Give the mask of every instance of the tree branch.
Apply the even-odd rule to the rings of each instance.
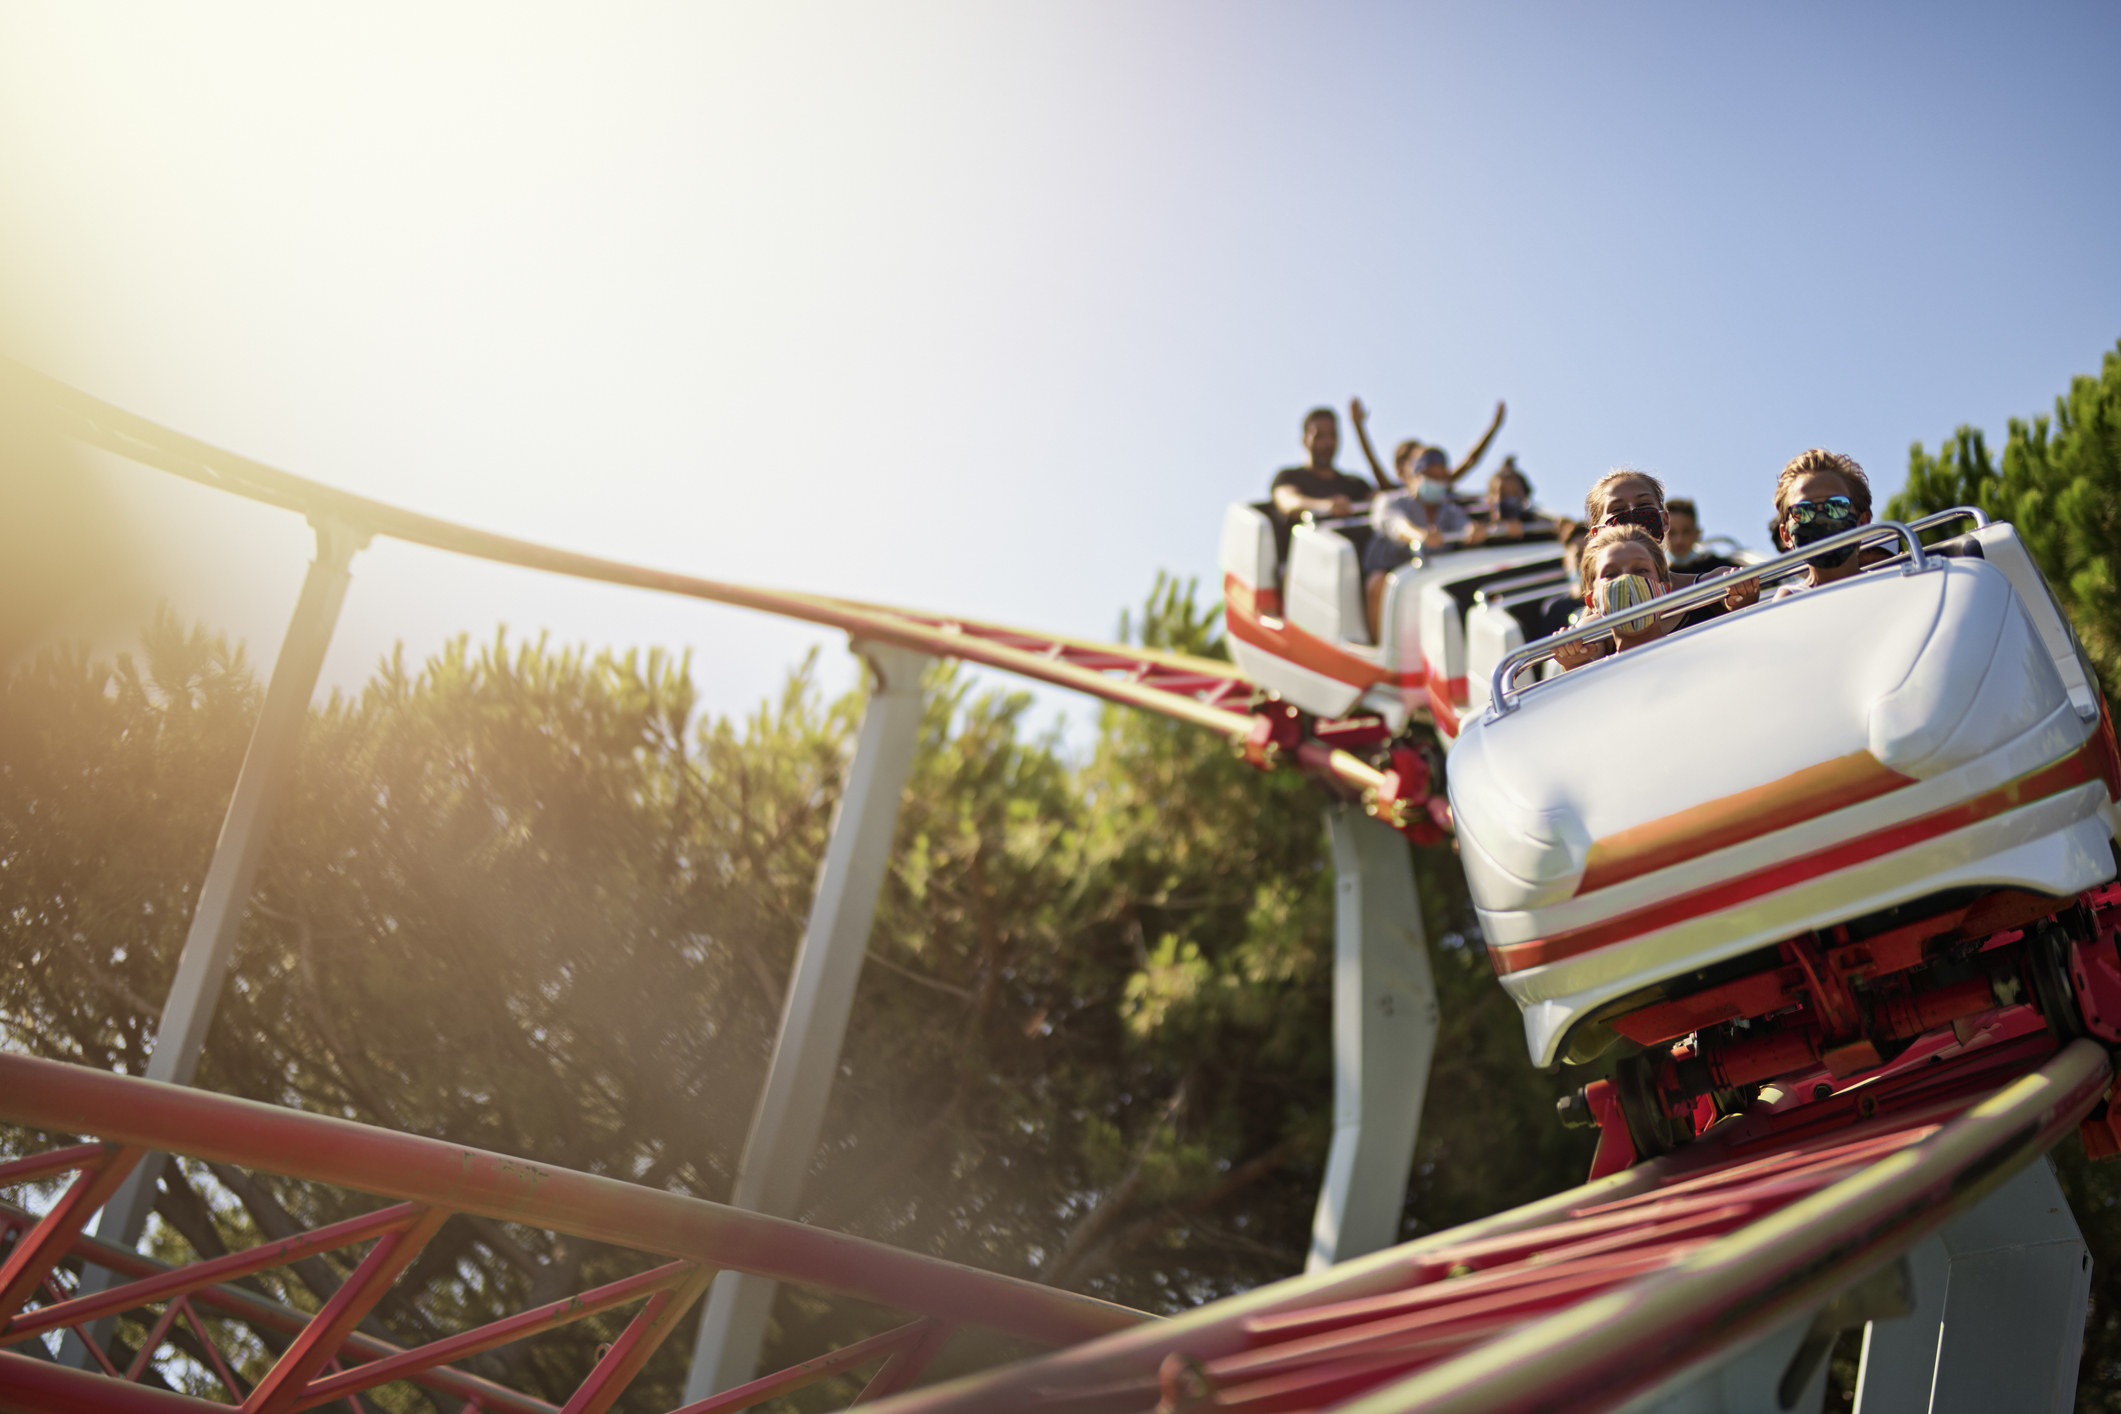
[[[1078,1265],[1131,1204],[1142,1186],[1147,1159],[1154,1145],[1184,1107],[1190,1075],[1181,1080],[1158,1117],[1137,1146],[1127,1172],[1074,1227],[1051,1262],[1043,1265],[1036,1278],[1043,1284],[1054,1285],[1065,1279]]]

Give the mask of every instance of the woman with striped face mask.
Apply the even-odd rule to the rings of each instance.
[[[1667,590],[1687,589],[1701,579],[1724,571],[1712,572],[1709,576],[1670,569],[1664,546],[1670,523],[1663,484],[1655,477],[1636,469],[1623,467],[1611,471],[1594,484],[1586,498],[1586,523],[1596,529],[1631,527],[1639,529],[1656,546],[1659,556],[1667,565]],[[1689,615],[1688,624],[1703,622],[1723,612],[1747,607],[1758,599],[1757,583],[1747,581],[1734,585],[1726,594],[1723,606],[1704,605]]]
[[[1580,556],[1585,617],[1597,617],[1641,606],[1648,608],[1652,601],[1673,591],[1673,579],[1662,548],[1641,526],[1625,523],[1603,527],[1591,535]],[[1647,611],[1616,626],[1610,637],[1570,646],[1555,655],[1566,669],[1651,641],[1671,631],[1676,623]]]

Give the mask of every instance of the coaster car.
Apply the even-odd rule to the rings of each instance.
[[[1897,541],[1902,552],[1842,581],[1728,614],[1561,675],[1533,680],[1557,644],[1606,634],[1620,614],[1508,653],[1495,664],[1485,709],[1467,723],[1450,758],[1448,789],[1462,859],[1494,969],[1521,1008],[1532,1061],[1588,1060],[1619,1044],[1642,1051],[1614,1082],[1630,1088],[1638,1153],[1665,1148],[1764,1081],[1808,1074],[1829,1089],[1879,1068],[1919,1038],[1949,1026],[1960,1045],[2013,1008],[2054,1028],[2121,1038],[2121,891],[2115,888],[2121,769],[2110,721],[2071,631],[2010,525],[1988,525],[1924,551],[1916,531],[1927,523],[1870,525],[1740,573],[1772,585],[1836,545]],[[1721,597],[1724,579],[1661,600],[1678,612]]]
[[[1548,532],[1474,547],[1460,540],[1392,572],[1387,579],[1375,638],[1366,621],[1360,552],[1373,533],[1366,518],[1301,521],[1289,530],[1285,563],[1270,504],[1237,503],[1226,512],[1221,547],[1226,621],[1233,658],[1249,679],[1305,712],[1327,721],[1374,713],[1394,737],[1414,722],[1434,722],[1447,744],[1469,705],[1468,613],[1484,593],[1513,605],[1521,644],[1544,600],[1563,589],[1561,547]]]

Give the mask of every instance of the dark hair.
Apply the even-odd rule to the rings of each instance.
[[[1312,409],[1305,414],[1300,425],[1301,430],[1306,431],[1314,421],[1323,419],[1333,422],[1337,429],[1338,423],[1338,417],[1335,409],[1325,406],[1319,406]]]
[[[1674,498],[1665,503],[1668,516],[1683,514],[1699,523],[1699,514],[1694,502],[1687,498]]]
[[[1514,476],[1522,487],[1524,498],[1528,500],[1534,495],[1534,489],[1528,478],[1518,465],[1514,453],[1505,457],[1500,465],[1490,477],[1488,484],[1491,497],[1499,494],[1496,489],[1503,476]]]

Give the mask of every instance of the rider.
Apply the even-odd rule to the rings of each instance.
[[[1611,524],[1590,534],[1581,554],[1583,601],[1587,616],[1595,617],[1647,603],[1672,592],[1675,583],[1662,546],[1638,524]],[[1590,656],[1604,656],[1607,651],[1616,653],[1663,636],[1678,626],[1672,621],[1649,613],[1616,625],[1608,639],[1590,641],[1601,650]],[[1590,657],[1563,659],[1564,669],[1583,665]]]
[[[1802,453],[1783,468],[1776,485],[1774,531],[1778,547],[1789,551],[1870,522],[1872,499],[1867,477],[1860,465],[1849,455],[1813,448]],[[1846,579],[1861,570],[1863,559],[1853,544],[1811,559],[1805,580],[1786,582],[1777,596]]]
[[[1491,539],[1513,540],[1522,539],[1528,530],[1544,533],[1553,530],[1553,523],[1533,505],[1531,484],[1518,466],[1514,454],[1507,457],[1488,482],[1484,519],[1487,537]]]
[[[1632,526],[1642,531],[1658,548],[1661,561],[1669,522],[1663,485],[1656,477],[1634,468],[1620,467],[1600,478],[1586,495],[1586,517],[1594,532],[1616,526]],[[1731,609],[1744,607],[1757,599],[1757,584],[1747,580],[1728,589],[1722,604],[1700,605],[1684,616],[1682,627],[1705,621]],[[1605,654],[1602,639],[1558,647],[1554,655],[1564,668],[1574,668]],[[1669,590],[1686,588],[1702,577],[1697,574],[1671,571],[1666,559],[1665,580]],[[1582,574],[1587,587],[1592,580],[1587,546]]]
[[[1366,608],[1373,640],[1377,632],[1385,583],[1391,571],[1410,563],[1417,551],[1433,553],[1454,537],[1469,545],[1480,544],[1486,533],[1485,522],[1475,523],[1451,495],[1454,472],[1442,449],[1403,442],[1396,454],[1405,489],[1374,501],[1372,511],[1374,534],[1362,556]]]
[[[1737,561],[1700,548],[1701,530],[1696,504],[1691,499],[1671,498],[1666,505],[1669,526],[1664,544],[1673,570],[1702,574],[1712,570],[1738,568]]]
[[[1307,465],[1285,468],[1274,476],[1269,493],[1275,510],[1288,522],[1307,512],[1326,516],[1349,516],[1368,503],[1374,490],[1387,487],[1381,476],[1376,489],[1333,465],[1339,446],[1338,417],[1330,407],[1317,407],[1306,413],[1302,423],[1302,441],[1307,453]]]
[[[1499,401],[1490,424],[1479,440],[1455,468],[1450,469],[1446,484],[1455,485],[1481,461],[1501,427],[1506,414],[1506,405]],[[1391,485],[1368,435],[1366,407],[1359,397],[1350,400],[1350,415],[1362,449],[1380,489],[1390,490]],[[1400,479],[1405,480],[1407,456],[1426,445],[1417,439],[1407,439],[1395,448],[1394,465]]]

